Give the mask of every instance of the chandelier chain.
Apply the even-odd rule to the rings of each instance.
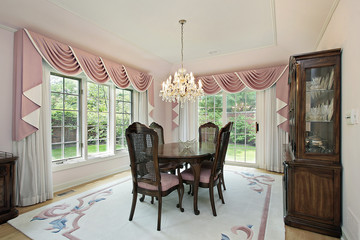
[[[181,26],[181,66],[183,69],[183,30],[184,24],[185,22],[180,20]]]

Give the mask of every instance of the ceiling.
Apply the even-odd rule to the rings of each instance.
[[[339,0],[257,0],[253,1],[243,0],[225,0],[221,1],[211,0],[157,0],[153,1],[143,0],[130,1],[108,0],[102,1],[80,0],[0,0],[0,27],[14,31],[23,27],[67,44],[77,47],[89,52],[156,75],[166,74],[179,68],[181,56],[180,25],[178,20],[186,18],[187,22],[184,26],[184,67],[198,75],[264,67],[287,63],[290,55],[315,50],[337,5]]]

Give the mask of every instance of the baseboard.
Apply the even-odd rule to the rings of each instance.
[[[54,193],[60,191],[76,186],[92,181],[108,176],[125,171],[129,170],[130,169],[129,166],[122,166],[124,167],[108,170],[110,171],[106,171],[92,175],[82,178],[72,181],[64,183],[65,184],[54,185],[53,188]]]

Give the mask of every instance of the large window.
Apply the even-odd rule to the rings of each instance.
[[[133,91],[129,89],[118,89],[112,84],[99,84],[85,80],[87,77],[79,78],[69,77],[58,74],[51,73],[50,77],[51,95],[51,117],[52,139],[52,160],[57,163],[67,162],[71,159],[74,162],[86,160],[89,155],[93,159],[100,155],[114,154],[118,151],[126,149],[125,129],[133,122]],[[86,96],[81,90],[85,88]]]
[[[216,95],[204,96],[199,99],[198,112],[199,125],[203,124],[210,121],[215,123],[220,128],[230,121],[234,122],[233,128],[230,137],[226,159],[226,161],[235,162],[255,164],[256,162],[256,132],[255,128],[256,124],[256,91],[243,90],[242,92],[233,94],[227,93],[221,93]]]
[[[116,150],[126,149],[126,146],[125,131],[132,121],[132,91],[124,89],[120,89],[116,88],[116,93],[115,91],[116,99],[116,108],[115,106],[116,112]]]
[[[80,103],[80,79],[67,77],[59,75],[52,74],[50,78],[51,90],[51,114],[52,136],[52,160],[58,160],[79,157],[81,156],[80,140],[80,118],[81,114]]]
[[[109,86],[96,84],[97,83],[87,82],[87,117],[88,153],[89,154],[104,152],[108,152],[109,134],[109,96]]]

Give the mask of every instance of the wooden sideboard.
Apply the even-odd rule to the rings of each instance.
[[[15,177],[15,161],[18,159],[10,153],[0,151],[0,224],[7,222],[9,220],[18,216],[18,211],[15,207],[15,187],[14,183]]]

